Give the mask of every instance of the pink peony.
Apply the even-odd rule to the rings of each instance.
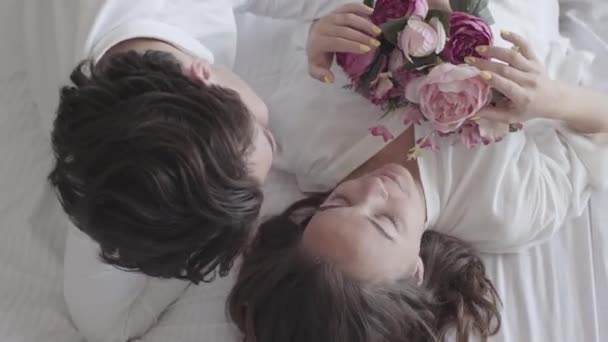
[[[375,5],[374,12],[371,17],[374,24],[381,25],[390,20],[403,18],[404,17],[417,16],[424,19],[427,15],[429,10],[428,0],[378,0]]]
[[[445,45],[445,30],[438,32],[434,27],[417,17],[413,17],[408,20],[406,28],[400,33],[398,38],[399,42],[399,46],[408,60],[412,61],[410,57],[424,57],[430,55],[438,50],[441,51],[444,47],[439,45]],[[443,37],[438,36],[443,32]]]
[[[438,132],[448,133],[455,131],[469,118],[475,115],[488,101],[490,94],[490,87],[479,78],[479,69],[466,65],[457,66],[447,63],[436,66],[427,76],[411,80],[406,87],[406,98],[411,102],[420,104],[421,111]]]
[[[364,54],[340,53],[336,55],[337,64],[342,67],[345,72],[354,83],[358,83],[360,79],[365,73],[374,61],[379,51],[378,49],[376,49]]]
[[[453,12],[450,17],[450,26],[449,39],[443,54],[445,60],[453,64],[460,64],[464,63],[464,57],[471,56],[482,57],[476,52],[475,47],[493,44],[493,35],[491,30],[487,23],[480,18],[474,16],[463,12]]]

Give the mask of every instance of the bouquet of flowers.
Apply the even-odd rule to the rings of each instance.
[[[452,11],[430,10],[427,0],[378,0],[375,4],[371,1],[365,1],[375,9],[370,19],[383,30],[380,47],[365,54],[337,54],[337,62],[353,82],[348,86],[385,110],[387,114],[399,110],[404,111],[407,125],[429,122],[433,129],[431,134],[417,141],[416,147],[410,153],[410,158],[416,158],[425,149],[437,150],[436,139],[455,135],[468,148],[500,141],[507,133],[518,130],[520,126],[493,122],[475,116],[481,108],[502,99],[500,94],[491,91],[490,87],[483,81],[479,70],[464,63],[466,57],[484,58],[475,49],[493,44],[493,35],[489,25],[493,20],[487,6],[489,0],[451,0]],[[371,134],[383,136],[386,141],[392,138],[384,126],[370,127]]]

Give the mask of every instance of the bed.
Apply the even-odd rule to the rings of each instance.
[[[0,5],[0,40],[2,44],[0,72],[0,228],[3,234],[0,240],[0,341],[25,342],[35,341],[58,342],[85,341],[72,322],[63,298],[63,276],[65,240],[69,225],[45,180],[52,159],[47,136],[29,88],[19,27],[19,0],[4,0]],[[531,341],[580,341],[599,342],[608,340],[608,327],[603,323],[608,315],[608,212],[608,193],[598,193],[591,201],[589,209],[580,217],[570,222],[549,242],[518,255],[484,256],[488,271],[504,301],[503,328],[492,341],[508,342]],[[187,286],[180,297],[138,341],[234,341],[234,329],[225,319],[223,304],[227,288],[231,281],[230,276],[211,285]],[[589,38],[591,32],[608,42],[608,31],[598,24],[602,19],[598,13],[608,13],[603,7],[588,7],[571,2],[563,8],[562,25],[569,30],[564,33]],[[300,196],[290,175],[274,171],[265,192],[268,197],[263,211],[268,214],[277,212]],[[255,69],[242,65],[238,71],[258,84],[271,84],[274,65],[270,60],[257,60]],[[608,59],[608,50],[602,50],[602,46],[577,37],[576,41],[593,49],[600,62],[587,81],[608,90],[606,83],[591,77],[605,74],[608,70],[601,62]],[[240,25],[245,30],[253,28],[268,33],[258,46],[268,47],[278,42],[271,32],[278,32],[278,26],[262,26],[243,17]],[[271,86],[259,89],[262,96],[270,96],[273,90]],[[585,17],[590,12],[597,18]]]

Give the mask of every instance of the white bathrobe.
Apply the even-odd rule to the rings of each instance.
[[[164,0],[24,0],[24,26],[20,29],[24,30],[31,88],[41,113],[45,127],[50,131],[58,101],[58,91],[61,86],[69,83],[69,74],[79,61],[86,59],[100,59],[106,51],[119,42],[134,38],[154,38],[169,42],[193,55],[231,68],[235,60],[237,36],[235,18],[235,12],[248,12],[261,16],[285,19],[310,20],[328,13],[348,0],[308,0],[304,1],[282,0]]]

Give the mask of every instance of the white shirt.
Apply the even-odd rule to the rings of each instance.
[[[309,20],[322,16],[348,0],[308,0],[304,1],[282,0],[84,0],[80,1],[66,0],[23,0],[25,43],[31,88],[42,115],[44,127],[50,131],[58,101],[60,86],[69,84],[69,74],[82,59],[98,60],[111,47],[122,41],[135,38],[153,38],[168,42],[195,56],[230,67],[233,65],[236,53],[237,30],[234,16],[235,12],[249,12],[262,16],[289,19]]]

